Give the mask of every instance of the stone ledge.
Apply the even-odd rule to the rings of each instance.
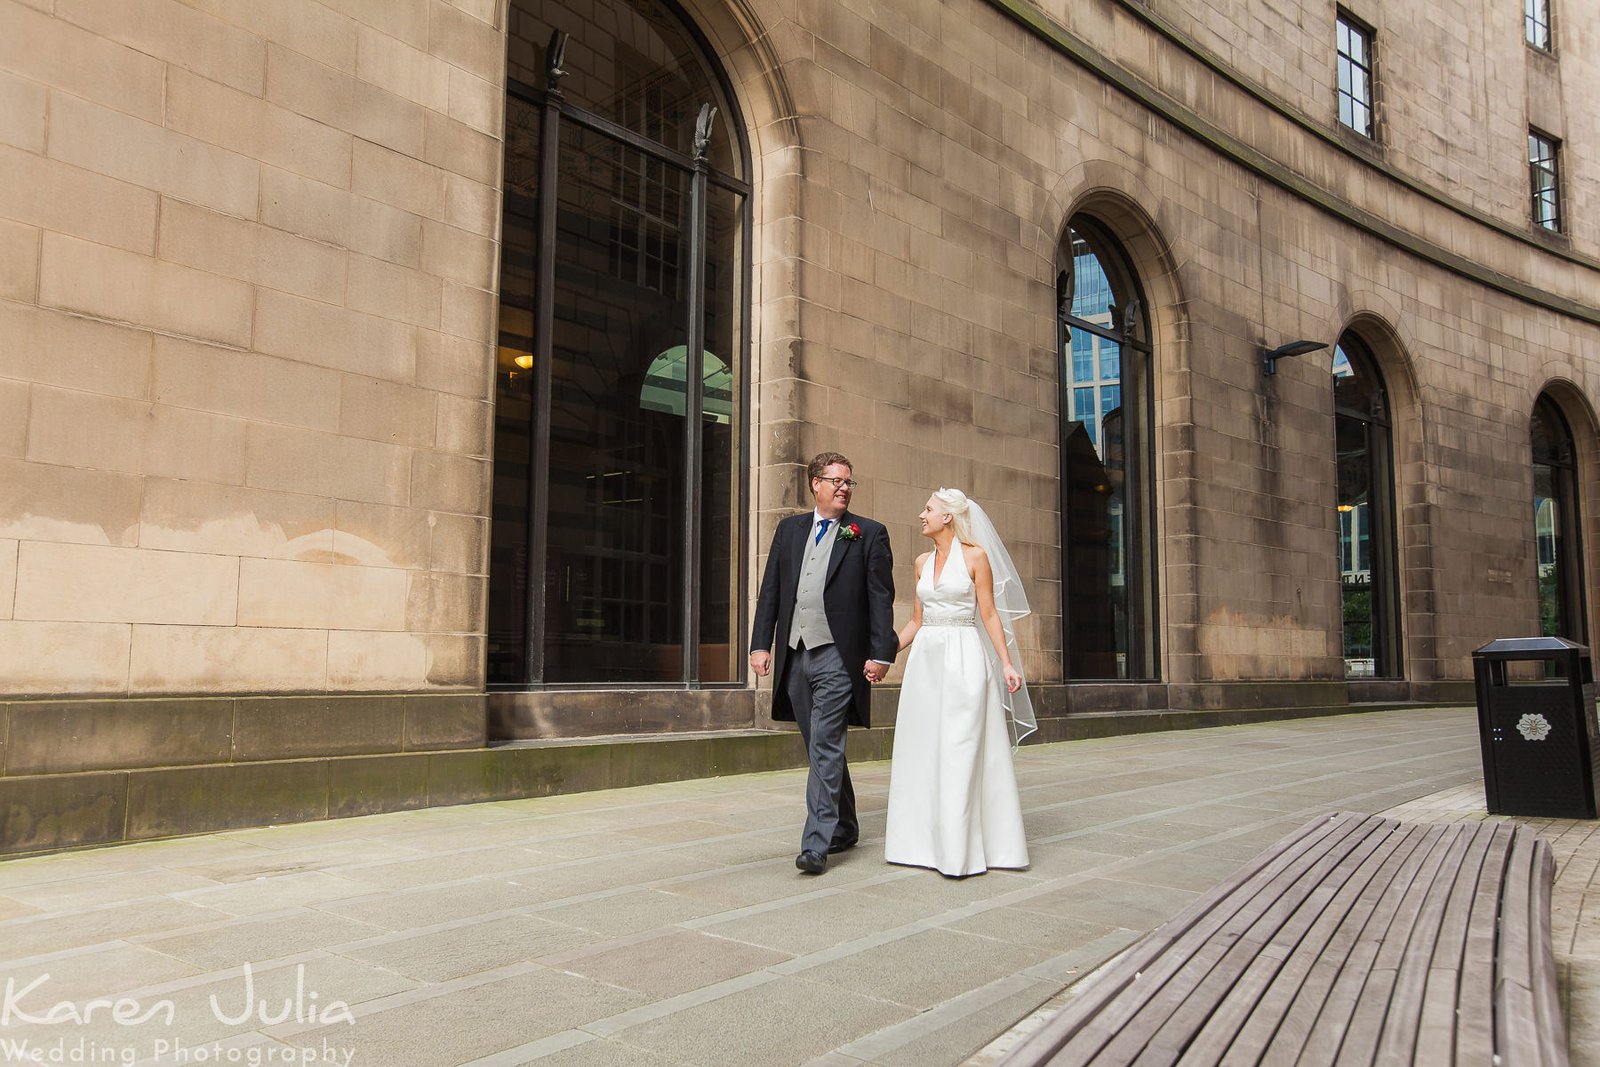
[[[474,693],[35,700],[0,703],[0,780],[11,777],[256,762],[298,758],[482,747],[486,741],[485,696]]]

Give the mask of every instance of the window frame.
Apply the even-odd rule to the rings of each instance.
[[[1073,214],[1059,239],[1065,262],[1058,264],[1057,311],[1058,438],[1060,463],[1060,557],[1062,569],[1062,678],[1069,684],[1146,684],[1160,681],[1162,671],[1155,473],[1157,464],[1154,389],[1155,360],[1148,299],[1125,242],[1092,211]],[[1072,343],[1074,330],[1114,343],[1119,349],[1119,409],[1129,401],[1130,375],[1137,378],[1134,413],[1144,432],[1138,448],[1125,452],[1125,471],[1131,488],[1125,498],[1133,505],[1121,517],[1127,531],[1126,542],[1140,557],[1120,563],[1127,577],[1127,669],[1124,677],[1079,674],[1074,671],[1073,628],[1068,618],[1072,608],[1072,519],[1067,497],[1070,482],[1068,436],[1080,420],[1073,419]],[[1116,313],[1110,326],[1078,317],[1071,308],[1075,288],[1073,234],[1082,239],[1106,273],[1113,295],[1124,295],[1126,305],[1111,304]],[[1101,381],[1095,381],[1095,413],[1101,413]]]
[[[1374,671],[1370,679],[1346,674],[1347,681],[1396,680],[1405,678],[1403,633],[1397,529],[1397,500],[1395,478],[1392,404],[1384,377],[1372,347],[1356,330],[1347,330],[1335,344],[1336,352],[1342,352],[1353,373],[1368,381],[1383,410],[1379,411],[1357,409],[1340,403],[1337,388],[1331,388],[1331,405],[1335,423],[1335,460],[1337,464],[1338,419],[1345,418],[1362,424],[1366,438],[1370,506],[1366,514],[1368,561]],[[1342,571],[1344,522],[1336,523],[1335,554]],[[1343,645],[1344,628],[1341,591],[1341,649]],[[1335,491],[1337,498],[1338,480],[1336,472]]]
[[[1556,589],[1559,620],[1563,637],[1587,645],[1587,611],[1582,520],[1577,442],[1565,413],[1556,399],[1547,392],[1539,395],[1529,416],[1530,452],[1529,474],[1534,484],[1532,536],[1534,543],[1533,557],[1537,582],[1539,528],[1536,468],[1542,463],[1532,451],[1532,432],[1534,419],[1542,418],[1559,439],[1556,453],[1543,462],[1550,470],[1552,486],[1560,495],[1549,498],[1556,501],[1556,517],[1551,530],[1557,537],[1555,545]],[[1542,600],[1535,606],[1541,616],[1542,631]]]
[[[1524,16],[1525,44],[1541,53],[1554,54],[1554,37],[1553,4],[1552,0],[1524,0]],[[1542,28],[1544,39],[1542,43],[1537,39],[1537,32]]]
[[[1564,233],[1560,161],[1562,140],[1530,125],[1528,129],[1528,154],[1530,209],[1530,220],[1535,228],[1551,233]],[[1549,176],[1548,189],[1541,188],[1540,176]],[[1541,147],[1549,151],[1543,156],[1536,149]],[[1547,218],[1542,209],[1547,207],[1549,211]]]
[[[549,547],[546,508],[549,493],[550,413],[555,240],[557,161],[561,126],[571,126],[641,153],[702,183],[700,188],[728,191],[740,196],[740,304],[737,331],[740,347],[733,449],[736,470],[731,487],[734,515],[749,516],[750,366],[752,326],[754,188],[749,180],[751,149],[729,76],[697,23],[673,0],[661,4],[685,33],[710,79],[714,98],[706,102],[727,112],[726,127],[733,133],[735,174],[634,131],[563,96],[558,75],[547,75],[545,86],[530,84],[507,73],[506,95],[537,109],[542,116],[537,154],[540,173],[534,232],[534,290],[531,301],[534,395],[528,470],[527,583],[520,596],[525,615],[521,680],[485,680],[490,692],[529,692],[548,688],[597,690],[745,688],[748,684],[742,607],[748,598],[749,560],[741,549],[748,534],[748,519],[742,519],[732,542],[737,558],[730,597],[736,613],[730,618],[733,674],[728,680],[702,681],[700,668],[701,598],[688,592],[698,588],[702,534],[699,514],[705,497],[699,478],[699,435],[688,430],[699,422],[704,389],[689,399],[685,422],[687,481],[682,515],[685,566],[680,676],[673,681],[546,681],[546,584],[543,579]],[[707,205],[703,194],[696,197],[686,256],[691,265],[703,263]],[[690,351],[702,349],[704,293],[688,302]],[[691,275],[704,290],[704,273],[693,267]],[[490,509],[492,567],[494,510]]]
[[[1378,141],[1376,63],[1375,54],[1376,30],[1341,7],[1336,9],[1335,28],[1335,116],[1337,125],[1353,135],[1374,143]],[[1349,79],[1352,89],[1346,90],[1341,76],[1347,68],[1359,70],[1365,79],[1366,95],[1360,99],[1353,93],[1354,77]],[[1342,41],[1359,38],[1363,47],[1363,58],[1358,60]],[[1366,111],[1365,129],[1353,124],[1357,105]],[[1351,121],[1344,119],[1344,102],[1351,101]]]

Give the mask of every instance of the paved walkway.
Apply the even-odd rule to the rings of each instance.
[[[970,1057],[1272,841],[1326,810],[1386,811],[1426,797],[1446,818],[1481,815],[1476,725],[1469,709],[1379,713],[1027,747],[1017,757],[1034,867],[961,880],[882,863],[880,847],[889,764],[853,768],[864,817],[863,844],[814,879],[793,870],[803,810],[803,772],[790,771],[239,832],[0,863],[0,982],[9,983],[7,1018],[0,1018],[0,1064],[78,1054],[75,1062],[424,1064],[640,1065],[955,1064]],[[1560,824],[1556,842],[1566,860],[1557,891],[1558,950],[1569,960],[1575,1052],[1593,1048],[1600,969],[1594,903],[1587,894],[1600,853],[1585,824]]]

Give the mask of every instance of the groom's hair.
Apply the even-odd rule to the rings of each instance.
[[[808,487],[812,480],[823,477],[825,469],[834,464],[841,464],[853,471],[853,465],[848,458],[838,452],[826,451],[816,455],[808,464]]]

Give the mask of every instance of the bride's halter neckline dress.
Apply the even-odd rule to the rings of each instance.
[[[924,620],[912,643],[901,689],[894,739],[884,858],[892,863],[931,867],[951,876],[975,875],[991,867],[1025,868],[1029,862],[1002,696],[1004,679],[991,670],[984,646],[991,640],[978,619],[975,587],[959,541],[953,543],[949,557],[935,579],[936,553],[929,553],[916,586]]]

